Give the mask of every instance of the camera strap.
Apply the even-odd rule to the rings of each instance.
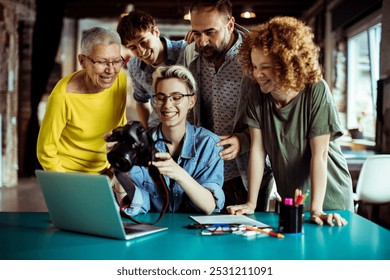
[[[116,178],[125,190],[127,194],[120,202],[120,213],[122,217],[128,218],[134,222],[138,224],[155,224],[160,221],[160,220],[165,213],[168,207],[169,201],[169,197],[168,188],[165,181],[163,177],[160,173],[157,167],[150,165],[148,168],[148,172],[157,188],[160,195],[163,199],[163,205],[159,216],[155,222],[151,223],[147,223],[141,222],[137,220],[130,215],[125,212],[125,209],[130,207],[131,203],[132,203],[135,191],[135,186],[132,180],[127,172],[123,172],[116,170],[114,170]]]

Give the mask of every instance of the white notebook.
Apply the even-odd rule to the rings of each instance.
[[[244,215],[203,215],[201,216],[190,216],[190,218],[198,223],[203,225],[218,224],[218,225],[225,224],[234,224],[250,226],[261,228],[272,228],[271,226],[256,220]]]

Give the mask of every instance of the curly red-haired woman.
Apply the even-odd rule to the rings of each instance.
[[[230,213],[241,214],[252,213],[256,204],[265,156],[269,155],[278,191],[282,197],[294,197],[295,188],[300,188],[303,193],[310,189],[310,195],[305,202],[305,208],[310,210],[310,221],[320,225],[324,223],[341,226],[347,224],[346,220],[336,213],[325,213],[324,210],[347,209],[353,211],[352,184],[346,161],[336,139],[342,135],[342,130],[338,116],[338,112],[327,84],[322,77],[322,71],[319,61],[320,50],[314,41],[314,35],[309,27],[294,17],[275,17],[265,23],[254,27],[244,39],[240,49],[239,57],[245,73],[254,80],[253,88],[248,89],[249,98],[246,121],[250,127],[251,143],[249,169],[249,188],[247,204],[228,207]]]

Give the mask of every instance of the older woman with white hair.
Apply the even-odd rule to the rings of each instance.
[[[60,80],[56,85],[49,96],[45,114],[40,129],[37,144],[37,157],[43,169],[48,170],[64,172],[105,173],[110,166],[106,156],[106,144],[103,138],[106,132],[118,126],[126,124],[126,112],[127,82],[126,73],[121,69],[125,62],[121,55],[121,43],[119,35],[116,31],[100,27],[94,27],[85,32],[82,39],[78,56],[78,61],[82,69],[68,75]]]

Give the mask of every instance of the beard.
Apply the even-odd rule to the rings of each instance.
[[[214,48],[216,47],[209,45],[207,45],[203,47],[199,47],[198,51],[200,55],[201,55],[207,60],[211,62],[214,62],[218,60],[225,54],[225,50],[221,50],[220,48]]]
[[[201,55],[207,60],[210,62],[214,62],[217,61],[227,53],[229,47],[230,37],[229,35],[225,36],[226,39],[222,41],[219,47],[211,44],[210,43],[205,46],[201,47],[196,46],[196,51]]]

